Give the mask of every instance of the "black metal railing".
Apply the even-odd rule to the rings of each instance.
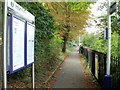
[[[87,48],[85,48],[81,46],[80,45],[79,52],[85,56],[88,63],[89,63],[91,71],[94,76],[98,82],[101,86],[102,87],[104,87],[104,75],[106,75],[106,54],[101,52],[99,52],[95,50]],[[112,88],[116,88],[120,87],[120,58],[116,57],[113,57],[112,55],[111,60],[111,68],[112,82]]]
[[[111,68],[112,82],[112,87],[115,88],[120,88],[120,58],[114,57],[112,57],[111,60]]]

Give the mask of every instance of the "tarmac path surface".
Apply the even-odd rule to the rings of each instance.
[[[70,55],[64,62],[61,66],[61,70],[59,71],[58,72],[55,76],[56,77],[56,81],[54,83],[53,88],[86,88],[86,80],[85,78],[83,66],[81,65],[80,58],[78,51],[78,48],[75,48],[70,54]]]

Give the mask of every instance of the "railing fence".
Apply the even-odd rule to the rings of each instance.
[[[85,48],[81,46],[80,45],[79,52],[85,56],[88,63],[89,63],[91,71],[94,76],[102,88],[103,86],[104,88],[104,75],[106,75],[106,60],[107,56],[106,58],[107,55],[105,53],[99,52],[98,51],[87,48]],[[112,88],[118,88],[120,84],[120,58],[115,57],[111,57],[111,68],[112,82]]]

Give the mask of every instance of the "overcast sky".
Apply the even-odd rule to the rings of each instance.
[[[98,17],[104,14],[107,14],[106,8],[102,9],[102,11],[98,10],[99,5],[100,7],[101,2],[103,2],[103,0],[98,0],[100,1],[95,2],[97,3],[91,4],[92,9],[91,7],[90,11],[91,9],[91,14],[95,15],[91,18],[93,18],[99,22],[99,20],[97,20],[97,16]],[[90,32],[88,33],[99,31],[99,29],[100,28],[96,27],[96,24],[93,19],[90,19],[88,22],[92,24],[92,26],[87,28],[86,27],[87,32]]]

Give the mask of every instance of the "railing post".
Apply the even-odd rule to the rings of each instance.
[[[104,76],[106,73],[106,59],[107,61],[106,57],[107,57],[105,53],[104,55]]]
[[[92,49],[92,72],[95,77],[95,53]]]

